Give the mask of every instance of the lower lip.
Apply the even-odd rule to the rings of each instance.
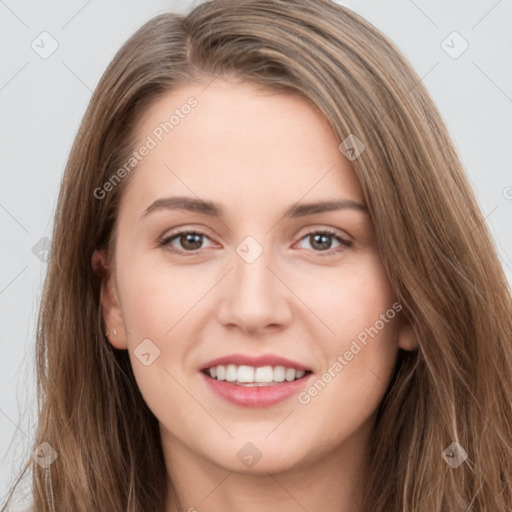
[[[252,387],[246,386],[239,386],[231,382],[214,379],[202,372],[200,372],[205,381],[212,391],[229,402],[235,405],[252,408],[258,408],[267,407],[283,401],[300,392],[306,383],[313,374],[311,373],[298,380],[265,386],[256,386]]]

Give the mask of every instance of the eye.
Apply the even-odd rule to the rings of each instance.
[[[205,248],[202,245],[205,239],[210,240],[207,235],[199,231],[192,231],[182,230],[171,234],[160,241],[159,245],[172,252],[188,256],[197,254]],[[315,252],[322,253],[320,256],[328,256],[342,251],[346,248],[352,246],[352,242],[344,239],[334,231],[326,229],[314,231],[308,233],[299,240],[305,240],[309,241],[311,250]],[[332,249],[332,239],[334,239],[339,245]],[[177,248],[176,243],[180,245]]]
[[[166,248],[172,252],[181,253],[179,254],[188,253],[195,254],[195,251],[199,251],[203,248],[201,247],[204,238],[209,238],[204,233],[197,231],[184,231],[186,230],[176,232],[167,237],[162,240],[159,245]],[[181,247],[176,248],[176,246],[171,242],[176,242],[180,244]]]
[[[341,237],[334,231],[327,229],[315,231],[306,234],[301,240],[309,241],[311,249],[315,252],[326,253],[319,256],[329,256],[334,253],[338,253],[342,251],[346,248],[352,246],[352,242]],[[332,250],[332,240],[333,238],[340,244]]]

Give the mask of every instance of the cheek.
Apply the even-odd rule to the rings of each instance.
[[[187,322],[191,321],[193,310],[198,302],[208,291],[211,286],[207,273],[203,279],[198,279],[198,271],[182,266],[172,266],[164,263],[149,261],[145,265],[143,258],[138,263],[135,259],[130,266],[122,285],[123,307],[123,314],[133,343],[142,336],[163,341],[171,337],[174,326],[179,326],[179,330],[186,327]]]
[[[178,383],[184,380],[183,367],[188,361],[188,356],[197,337],[193,335],[193,331],[198,329],[197,314],[201,309],[199,301],[208,291],[211,286],[206,278],[202,280],[198,279],[196,271],[182,267],[171,268],[168,264],[149,262],[130,253],[132,257],[123,261],[119,259],[118,270],[120,295],[122,299],[122,309],[127,335],[128,349],[135,378],[145,400],[153,410],[159,410],[165,397],[165,408],[182,403],[187,397],[182,396],[183,390]]]
[[[372,252],[364,254],[354,259],[351,263],[332,270],[327,278],[316,281],[312,278],[304,289],[304,294],[308,288],[307,298],[312,310],[322,319],[331,332],[331,337],[325,335],[326,340],[331,339],[338,349],[341,343],[357,336],[373,326],[378,322],[379,330],[382,328],[381,315],[386,315],[392,319],[396,316],[396,310],[392,309],[393,303],[397,309],[396,297],[378,256]],[[326,328],[325,334],[330,334]]]
[[[322,374],[318,375],[311,389],[306,389],[301,404],[310,403],[318,414],[327,416],[334,422],[343,422],[348,411],[356,424],[367,418],[378,406],[386,390],[397,356],[397,318],[400,308],[378,256],[373,255],[360,259],[358,267],[340,269],[326,289],[325,283],[315,289],[311,299],[318,314],[335,334],[326,330],[321,337],[321,355],[324,365]]]
[[[330,436],[335,443],[347,438],[368,422],[379,406],[385,394],[393,370],[397,354],[396,341],[396,316],[387,323],[381,320],[382,324],[375,322],[368,327],[356,328],[355,321],[353,327],[344,331],[342,336],[338,336],[336,342],[330,341],[323,346],[325,365],[321,371],[304,391],[298,395],[298,401],[304,408],[305,418],[322,418],[322,428],[326,438]]]

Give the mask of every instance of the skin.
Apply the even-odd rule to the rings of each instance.
[[[251,409],[233,405],[216,396],[204,383],[198,367],[214,358],[233,353],[276,354],[304,363],[320,378],[350,347],[354,338],[381,317],[397,300],[380,260],[372,221],[367,213],[348,209],[319,213],[296,219],[283,218],[284,211],[294,204],[344,198],[364,204],[362,189],[350,163],[338,149],[340,142],[323,117],[299,96],[269,92],[247,83],[217,79],[210,86],[191,84],[172,91],[150,107],[136,129],[141,143],[173,111],[193,95],[200,104],[143,159],[125,190],[119,212],[115,264],[102,284],[102,305],[106,325],[118,333],[108,339],[118,349],[129,350],[133,370],[144,399],[159,421],[167,470],[183,510],[257,512],[262,510],[359,512],[368,459],[368,444],[377,407],[384,395],[400,347],[409,351],[418,347],[409,327],[398,315],[388,322],[306,406],[295,396],[271,407]],[[144,212],[155,199],[179,195],[216,201],[226,210],[223,218],[185,211],[159,209],[142,218]],[[178,236],[164,248],[158,243],[178,228],[204,232],[199,251]],[[261,255],[249,265],[235,249],[249,235],[264,249]],[[143,339],[151,339],[161,354],[147,367],[133,353]],[[241,463],[236,453],[250,441],[263,455],[250,469]],[[353,244],[346,248],[333,236],[317,243],[310,233],[328,228]],[[104,253],[98,250],[93,256],[93,267],[107,266]],[[170,498],[166,512],[180,510]]]

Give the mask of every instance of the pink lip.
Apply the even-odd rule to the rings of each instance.
[[[285,400],[291,396],[300,392],[311,378],[313,374],[306,374],[303,378],[290,382],[284,382],[268,386],[256,387],[249,387],[239,386],[231,382],[223,381],[219,381],[210,377],[206,373],[201,372],[202,377],[213,392],[227,401],[235,405],[252,408],[256,408],[267,407]]]
[[[311,371],[311,369],[295,361],[271,354],[256,356],[250,356],[242,354],[232,354],[209,361],[200,367],[200,371],[216,366],[232,364],[239,366],[244,365],[256,367],[271,366],[283,366],[286,368],[293,368],[298,370]]]

